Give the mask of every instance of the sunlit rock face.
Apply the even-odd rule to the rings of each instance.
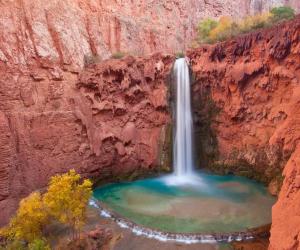
[[[282,169],[285,177],[278,201],[273,208],[270,249],[299,249],[299,224],[300,166],[299,162],[300,114],[300,87],[300,17],[295,20],[263,31],[259,31],[225,42],[214,45],[209,45],[190,51],[189,55],[195,78],[193,89],[195,129],[198,134],[196,140],[201,146],[196,153],[204,157],[201,165],[208,166],[217,171],[226,169],[230,171],[272,182],[271,187],[280,179]]]

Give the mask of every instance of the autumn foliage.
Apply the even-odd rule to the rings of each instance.
[[[49,215],[58,220],[59,222],[69,226],[73,231],[73,237],[76,232],[80,230],[84,224],[87,204],[91,196],[92,192],[92,184],[90,180],[85,180],[80,184],[80,175],[76,174],[75,170],[71,170],[68,174],[60,175],[52,177],[47,191],[44,196],[43,202],[45,206],[48,210]]]
[[[13,239],[24,240],[28,242],[34,241],[34,239],[42,237],[42,231],[45,224],[47,223],[48,217],[43,203],[41,194],[38,192],[34,192],[20,202],[19,208],[15,217],[11,219],[9,226],[6,232],[8,237]]]
[[[218,21],[208,18],[200,22],[197,29],[198,33],[198,37],[197,39],[199,43],[212,43],[226,40],[241,34],[253,31],[258,29],[263,28],[269,27],[281,21],[285,20],[289,20],[295,17],[295,13],[293,9],[289,7],[276,7],[269,12],[252,16],[249,16],[241,20],[236,21],[229,17],[221,17]]]
[[[53,222],[58,222],[69,227],[72,231],[72,238],[76,238],[85,223],[86,217],[85,215],[88,202],[92,193],[92,184],[90,180],[85,180],[81,181],[81,177],[73,169],[67,173],[62,175],[58,175],[51,178],[46,194],[42,194],[38,192],[34,192],[20,202],[19,208],[15,216],[11,220],[9,224],[6,228],[1,229],[0,233],[7,241],[6,249],[24,249],[35,250],[33,249],[45,250],[50,249],[46,239],[45,229]]]

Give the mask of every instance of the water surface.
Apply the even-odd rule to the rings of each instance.
[[[140,180],[133,182],[112,184],[101,187],[94,190],[94,197],[122,216],[140,225],[165,232],[180,233],[212,233],[233,232],[242,231],[267,224],[271,222],[271,208],[275,200],[267,191],[263,185],[242,177],[232,176],[219,176],[202,173],[197,173],[190,177],[182,178],[174,176],[169,176],[158,178]]]

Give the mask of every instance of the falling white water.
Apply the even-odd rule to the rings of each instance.
[[[193,170],[193,162],[192,131],[192,118],[191,107],[190,78],[189,69],[185,58],[181,58],[176,60],[174,68],[174,71],[176,83],[176,120],[175,139],[173,147],[174,157],[173,155],[174,165],[174,171],[177,177],[183,177],[192,174]]]
[[[191,107],[191,86],[189,68],[185,58],[175,60],[174,72],[176,95],[175,123],[173,151],[173,165],[174,171],[172,175],[162,177],[164,181],[167,185],[172,185],[176,186],[181,185],[185,186],[187,185],[200,186],[206,189],[206,185],[199,174],[194,174],[193,149],[193,139],[192,141],[193,125]]]

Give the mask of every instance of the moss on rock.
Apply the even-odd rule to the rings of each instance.
[[[203,167],[208,166],[215,163],[219,157],[218,144],[217,137],[212,125],[220,110],[211,98],[209,90],[205,90],[194,94],[192,102],[193,103],[194,119],[194,129],[195,159],[198,166]]]

